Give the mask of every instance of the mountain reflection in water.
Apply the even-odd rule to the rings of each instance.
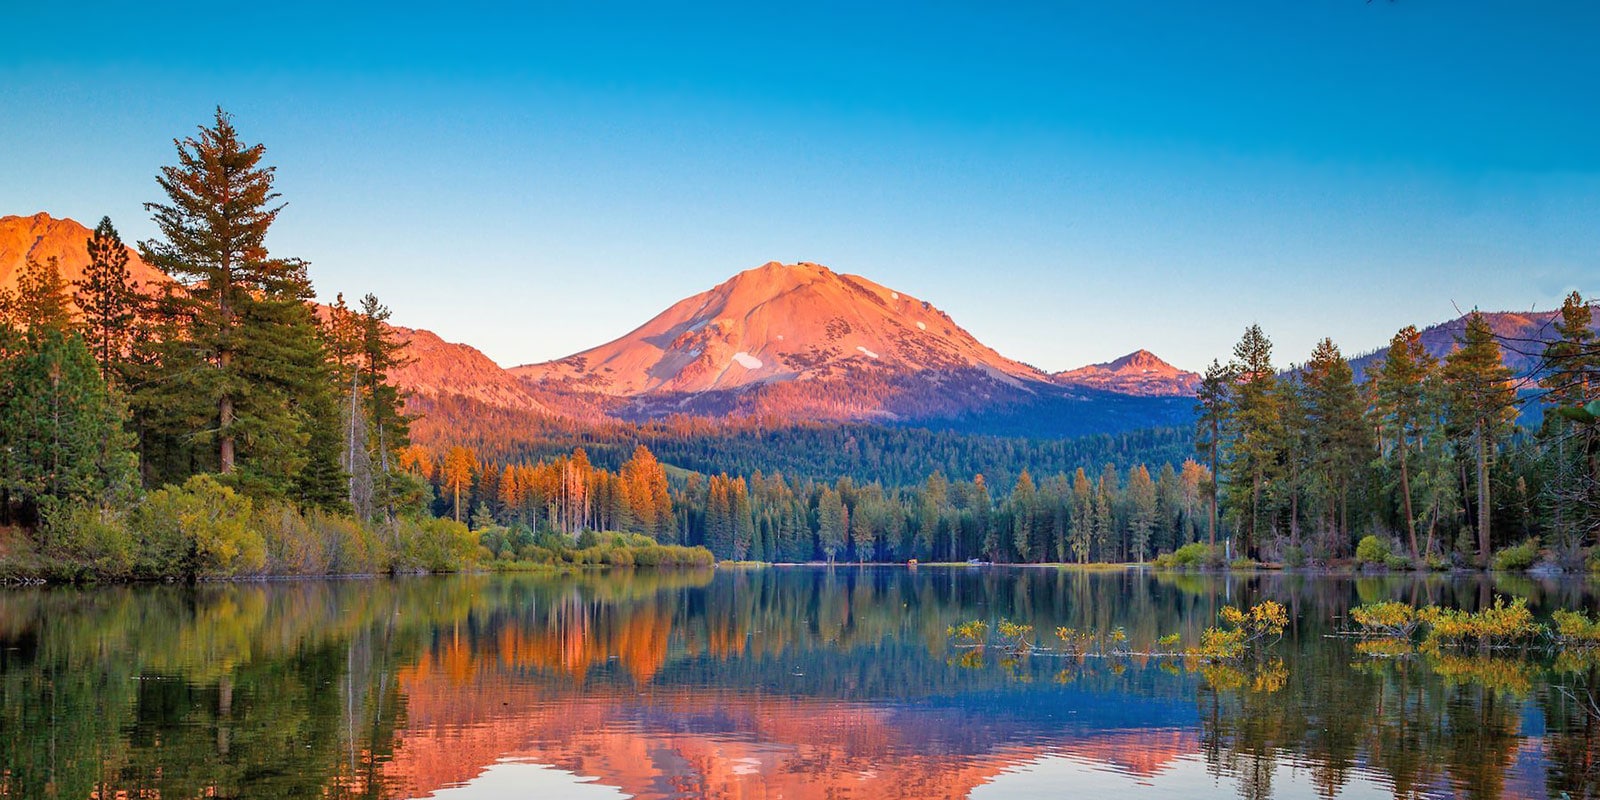
[[[1580,704],[1600,683],[1592,664],[1495,657],[1372,659],[1335,633],[1350,605],[1388,598],[1476,607],[1499,593],[1526,596],[1541,610],[1595,603],[1585,584],[1481,579],[1180,575],[1035,569],[780,568],[542,576],[470,576],[392,580],[0,591],[0,797],[390,797],[879,798],[1050,797],[1096,791],[1191,797],[1375,796],[1578,797],[1595,795],[1600,723]],[[1194,642],[1220,609],[1263,599],[1285,603],[1297,621],[1267,662],[1246,667],[1203,666],[1165,659],[1011,658],[949,647],[945,629],[968,619],[1026,621],[1040,631],[1126,629],[1136,651],[1175,631]]]

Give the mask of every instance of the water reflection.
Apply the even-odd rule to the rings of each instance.
[[[1593,605],[1595,597],[1583,582],[1431,578],[1244,577],[926,568],[920,570],[792,569],[567,576],[477,576],[389,581],[32,590],[0,592],[0,797],[372,797],[901,798],[1042,797],[1094,789],[1180,796],[1584,797],[1597,794],[1600,673],[1588,661],[1485,656],[1375,657],[1336,633],[1351,605],[1383,599],[1476,607],[1500,592],[1528,596],[1536,608]],[[1193,642],[1221,605],[1282,601],[1297,621],[1271,659],[1244,667],[1187,665],[1169,660],[1020,658],[948,648],[946,627],[972,618],[1025,620],[1040,630],[1125,628],[1140,652],[1171,632]]]

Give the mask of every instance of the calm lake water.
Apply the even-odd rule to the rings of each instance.
[[[1481,578],[1341,578],[1285,575],[1237,576],[924,567],[920,569],[794,568],[560,576],[482,576],[262,584],[0,591],[0,798],[210,797],[535,798],[1049,798],[1119,794],[1182,797],[1593,796],[1600,788],[1600,719],[1584,710],[1600,680],[1593,666],[1545,658],[1374,659],[1336,633],[1351,604],[1389,598],[1475,607],[1499,593],[1529,597],[1537,608],[1593,606],[1596,597],[1585,583]],[[1136,651],[1175,631],[1192,643],[1222,605],[1283,601],[1295,624],[1267,662],[1235,669],[1152,659],[1009,658],[950,646],[945,628],[968,619],[1027,621],[1040,630],[1126,628]]]

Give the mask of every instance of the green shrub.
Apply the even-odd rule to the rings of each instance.
[[[1532,538],[1514,546],[1503,549],[1493,556],[1492,565],[1495,570],[1504,571],[1524,571],[1531,567],[1539,558],[1539,543],[1537,538]]]
[[[207,475],[196,475],[185,482],[182,487],[167,487],[151,493],[132,515],[131,526],[139,543],[134,562],[135,572],[148,577],[227,576],[259,573],[266,565],[266,545],[261,533],[251,526],[252,503],[250,499]]]
[[[1297,545],[1292,545],[1284,549],[1283,562],[1286,567],[1295,568],[1303,567],[1307,562],[1307,557],[1303,548]]]
[[[115,510],[86,505],[52,502],[41,503],[41,525],[36,537],[40,550],[51,557],[43,561],[47,577],[66,580],[125,578],[131,573],[134,561],[135,543],[125,518]]]
[[[1369,535],[1362,538],[1358,543],[1356,550],[1356,558],[1358,563],[1363,565],[1386,566],[1392,552],[1388,540],[1374,535]]]
[[[1170,553],[1162,554],[1156,558],[1154,564],[1157,568],[1170,569],[1183,569],[1197,567],[1220,567],[1223,562],[1221,549],[1202,543],[1196,542],[1185,545]]]
[[[476,537],[465,524],[448,519],[424,517],[420,518],[401,518],[395,522],[395,538],[398,544],[394,567],[403,570],[422,570],[432,572],[448,572],[460,570],[471,563],[477,547]]]
[[[1408,556],[1401,554],[1390,554],[1384,560],[1384,566],[1391,570],[1409,570],[1413,569],[1417,566]]]

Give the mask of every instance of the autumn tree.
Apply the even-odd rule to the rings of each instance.
[[[455,521],[460,522],[462,509],[462,494],[467,491],[469,499],[477,464],[477,457],[471,449],[456,445],[448,451],[443,461],[440,473],[443,486],[452,493],[452,510]]]

